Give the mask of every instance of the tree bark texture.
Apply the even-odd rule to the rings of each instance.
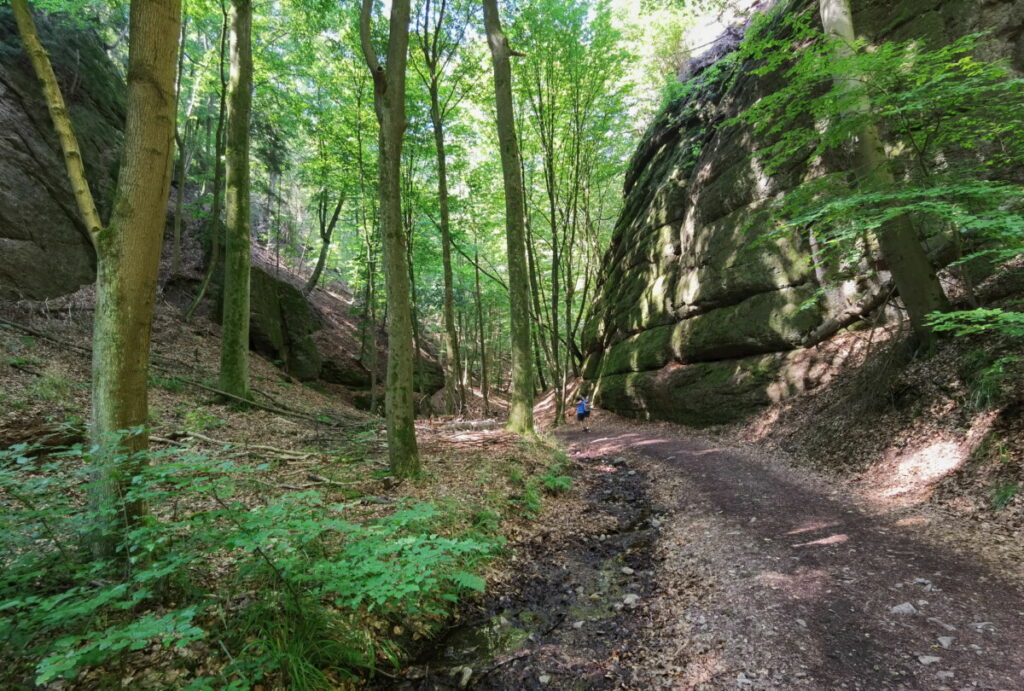
[[[370,29],[373,0],[363,0],[360,25],[363,53],[374,82],[374,99],[379,126],[379,190],[388,312],[388,356],[385,400],[389,461],[392,473],[399,477],[415,476],[421,471],[415,429],[412,334],[411,293],[401,206],[401,151],[406,124],[405,107],[405,80],[411,0],[392,0],[386,66],[381,66],[373,48]]]
[[[252,0],[232,0],[230,22],[230,71],[227,102],[226,181],[225,269],[223,299],[222,335],[219,386],[225,391],[246,400],[250,397],[248,376],[250,311],[250,203],[249,128],[251,109],[252,60],[251,48]]]
[[[134,524],[148,509],[139,501],[115,509],[126,488],[146,460],[140,453],[148,449],[148,434],[144,429],[148,416],[147,378],[153,311],[172,169],[175,114],[175,77],[181,9],[179,0],[136,0],[130,6],[127,84],[127,117],[120,169],[109,226],[102,227],[85,178],[78,146],[50,63],[36,36],[35,26],[25,0],[12,1],[20,30],[41,83],[65,156],[66,165],[79,208],[97,251],[97,288],[93,342],[91,435],[98,450],[94,459],[96,480],[90,501],[94,508],[110,516],[110,523],[97,526],[90,537],[94,551],[101,556],[113,556],[120,531]]]
[[[323,189],[323,194],[319,202],[319,232],[322,243],[321,249],[314,270],[304,287],[304,293],[309,294],[317,286],[327,261],[335,228],[345,201],[345,193],[341,192],[329,222],[326,217],[327,209],[327,191]]]
[[[511,431],[526,434],[533,432],[533,374],[531,339],[529,277],[526,262],[525,234],[523,213],[524,195],[519,149],[515,130],[511,83],[510,51],[507,40],[501,28],[496,0],[484,0],[485,27],[492,56],[494,73],[497,125],[505,189],[507,251],[508,255],[511,321],[512,360],[510,404],[508,426]]]
[[[224,134],[226,114],[227,80],[224,73],[228,27],[228,15],[225,10],[221,30],[218,71],[220,84],[219,105],[217,124],[215,129],[214,160],[214,176],[212,188],[212,208],[207,230],[210,240],[210,258],[199,289],[185,316],[186,321],[190,320],[195,310],[202,301],[219,266],[223,240],[221,213],[223,205],[224,156],[225,152]]]
[[[887,222],[877,233],[879,244],[900,296],[907,310],[915,335],[922,346],[929,347],[934,343],[934,334],[925,321],[929,313],[949,310],[948,300],[909,217],[905,214]],[[876,127],[869,125],[860,132],[857,141],[857,177],[868,184],[886,186],[895,182],[892,169]],[[849,0],[820,0],[820,11],[825,32],[838,39],[852,51],[855,34]],[[835,74],[835,82],[855,88],[857,75]],[[865,101],[859,107],[866,110],[870,105]]]
[[[90,240],[95,247],[97,236],[101,233],[103,226],[85,175],[83,159],[73,128],[71,119],[47,54],[40,42],[30,10],[26,0],[10,0],[20,35],[40,84],[63,154],[71,188]]]

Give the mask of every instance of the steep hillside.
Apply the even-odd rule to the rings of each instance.
[[[50,118],[8,8],[0,9],[0,263],[0,300],[52,301],[45,310],[89,312],[94,300],[95,256],[78,213]],[[383,391],[371,392],[374,379],[368,367],[377,367],[377,383],[385,381],[386,334],[379,328],[375,341],[352,298],[339,282],[305,295],[302,291],[309,268],[282,261],[270,249],[255,244],[251,280],[251,346],[298,380],[333,385],[347,400],[365,409],[383,405]],[[116,179],[124,119],[125,82],[94,32],[45,13],[38,19],[42,42],[47,46],[72,117],[95,199],[105,219]],[[175,191],[172,190],[160,283],[161,295],[184,312],[202,279],[206,261],[200,240],[207,210],[197,203],[190,185],[182,239],[184,260],[177,276],[169,275]],[[431,344],[424,344],[417,365],[417,388],[426,400],[443,386],[443,373]],[[198,313],[218,322],[217,287]],[[363,341],[376,343],[376,356],[363,345]]]

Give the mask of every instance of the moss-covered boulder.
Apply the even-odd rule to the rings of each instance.
[[[285,371],[301,380],[312,380],[319,377],[323,364],[323,359],[311,335],[321,327],[319,318],[298,288],[286,280],[276,278],[257,266],[251,269],[250,320],[250,342],[252,349],[278,362]]]
[[[67,294],[95,280],[95,256],[71,190],[59,144],[37,79],[20,40],[10,7],[0,7],[0,259],[0,299],[45,299]],[[107,219],[115,183],[125,117],[126,87],[116,67],[111,63],[97,34],[71,21],[36,12],[39,36],[51,59],[77,135],[87,177],[102,218]]]
[[[603,376],[598,380],[594,395],[596,404],[628,417],[663,420],[699,427],[736,422],[752,416],[768,405],[813,388],[827,380],[831,372],[828,359],[811,351],[800,350],[783,353],[770,353],[751,357],[685,365],[673,363],[657,370]]]
[[[784,351],[797,347],[806,335],[821,323],[822,310],[816,299],[816,287],[805,285],[755,295],[735,305],[712,310],[672,324],[645,330],[615,344],[597,358],[601,362],[596,371],[600,376],[656,370],[672,362],[689,363],[747,356],[753,354]]]

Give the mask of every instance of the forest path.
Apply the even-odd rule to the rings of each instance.
[[[747,452],[692,439],[683,428],[618,419],[603,413],[588,434],[574,426],[555,432],[585,474],[634,474],[643,478],[655,533],[648,572],[639,571],[646,589],[636,609],[621,612],[628,619],[630,659],[620,660],[611,685],[632,688],[684,688],[1013,689],[1024,688],[1024,592],[968,555],[924,539],[915,520],[862,503],[829,480]]]
[[[462,613],[462,619],[428,645],[398,679],[381,678],[375,689],[472,689],[1024,689],[1024,595],[1020,578],[1004,579],[972,557],[934,539],[938,522],[926,531],[927,512],[895,510],[870,504],[833,480],[794,468],[760,453],[714,445],[675,425],[624,420],[600,411],[589,434],[569,425],[553,432],[568,451],[573,477],[572,491],[548,502],[542,514],[516,528],[511,536],[512,556],[490,574],[487,595]]]

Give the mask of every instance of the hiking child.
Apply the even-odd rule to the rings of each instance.
[[[587,421],[590,414],[590,404],[586,396],[580,396],[577,401],[576,409],[577,419],[581,425],[584,432],[590,431],[589,430]]]

